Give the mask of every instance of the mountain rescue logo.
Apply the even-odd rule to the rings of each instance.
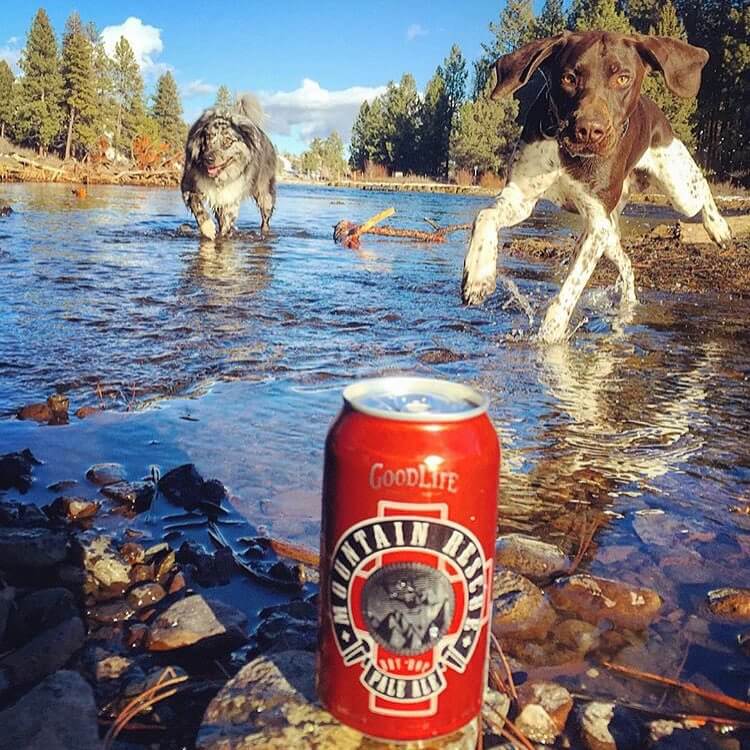
[[[375,713],[393,716],[431,716],[437,713],[439,696],[447,686],[448,671],[463,672],[474,653],[479,637],[489,620],[492,560],[486,560],[480,543],[469,530],[449,520],[447,503],[412,504],[383,501],[378,502],[378,515],[346,530],[336,543],[329,582],[331,617],[337,646],[346,666],[361,666],[360,680],[370,696],[370,709]]]

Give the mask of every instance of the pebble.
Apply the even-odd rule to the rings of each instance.
[[[17,419],[25,421],[34,421],[42,423],[47,423],[51,421],[53,417],[53,412],[47,403],[36,403],[28,404],[20,408],[16,413]]]
[[[99,502],[75,496],[59,496],[50,505],[45,507],[48,514],[75,521],[91,518],[97,514],[101,506]]]
[[[524,684],[519,692],[519,703],[523,708],[516,722],[519,727],[523,724],[528,727],[528,731],[522,730],[527,737],[533,741],[545,744],[553,744],[565,727],[568,717],[573,706],[573,700],[568,690],[560,685],[550,682],[537,682],[528,684]]]
[[[653,590],[603,578],[596,577],[585,574],[577,574],[556,581],[547,591],[556,608],[575,613],[578,618],[595,624],[607,619],[617,626],[633,629],[641,629],[647,626],[657,617],[662,604],[661,597]]]
[[[99,534],[95,531],[89,531],[77,536],[77,544],[81,552],[84,567],[98,585],[106,587],[118,584],[127,586],[130,582],[130,566],[115,548],[110,537]]]
[[[750,589],[738,588],[722,588],[713,590],[708,593],[708,606],[711,612],[715,615],[729,621],[743,623],[750,622]]]
[[[243,613],[230,606],[218,601],[204,599],[201,595],[196,594],[185,598],[173,604],[156,618],[150,628],[150,635],[148,647],[150,651],[163,651],[177,649],[201,643],[221,641],[237,646],[246,640],[244,629],[247,623],[247,618]]]
[[[166,592],[160,583],[148,583],[132,588],[128,595],[128,602],[135,610],[139,610],[151,605],[159,602],[166,596]]]
[[[522,576],[505,569],[495,576],[493,583],[493,612],[492,631],[499,638],[534,640],[542,638],[546,635],[556,618],[555,613],[543,591],[533,583]]]
[[[126,472],[124,467],[120,463],[101,463],[91,466],[86,472],[85,476],[87,480],[96,485],[105,486],[125,481],[126,479]]]
[[[92,688],[77,672],[63,670],[51,675],[21,698],[18,702],[0,713],[0,750],[100,750],[97,719],[97,709]]]
[[[496,564],[509,569],[535,582],[544,582],[556,575],[566,572],[570,565],[570,560],[558,546],[544,542],[522,534],[514,534],[501,535],[497,540],[496,545],[495,558]]]
[[[152,482],[134,482],[119,481],[105,485],[101,490],[102,494],[120,504],[127,507],[135,513],[140,513],[149,509],[154,496],[155,488]]]

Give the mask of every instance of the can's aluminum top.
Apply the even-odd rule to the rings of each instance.
[[[397,376],[363,380],[346,387],[343,393],[344,401],[355,410],[369,415],[394,420],[417,422],[457,422],[478,416],[487,411],[489,400],[471,386],[444,380],[414,377]]]

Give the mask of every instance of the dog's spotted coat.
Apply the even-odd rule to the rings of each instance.
[[[698,87],[689,77],[698,75],[707,57],[689,45],[655,38],[593,32],[565,35],[533,43],[498,62],[498,87],[501,95],[522,86],[545,59],[551,76],[584,76],[581,59],[591,67],[608,66],[598,79],[591,71],[578,97],[557,95],[555,115],[567,105],[569,116],[559,126],[560,135],[577,127],[585,133],[595,117],[602,121],[602,143],[610,138],[610,150],[598,152],[594,141],[591,154],[569,153],[564,143],[574,142],[575,136],[550,138],[541,125],[549,115],[549,103],[556,95],[551,83],[547,101],[541,100],[531,111],[510,165],[507,183],[492,207],[480,211],[475,220],[463,268],[462,297],[467,304],[477,304],[495,290],[499,231],[527,219],[542,196],[561,206],[574,207],[585,219],[585,228],[577,243],[575,259],[558,295],[547,309],[538,339],[549,344],[564,340],[572,313],[602,254],[615,264],[620,275],[621,304],[628,307],[636,303],[635,283],[631,263],[620,243],[619,216],[627,201],[629,188],[636,182],[642,190],[648,183],[667,195],[674,208],[688,217],[700,213],[709,236],[721,247],[731,242],[729,227],[719,213],[707,183],[684,144],[674,137],[661,111],[638,93],[646,67],[639,70],[637,61],[648,55],[648,66],[661,68],[669,86],[682,95]],[[632,92],[598,92],[619,70],[621,80],[630,74],[638,89]],[[689,68],[687,73],[678,69],[681,64]],[[661,43],[672,56],[671,62]],[[683,77],[675,84],[677,73]]]

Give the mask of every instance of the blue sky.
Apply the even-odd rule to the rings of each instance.
[[[488,22],[497,20],[505,0],[432,0],[349,2],[327,0],[266,2],[211,2],[191,0],[180,2],[132,2],[112,3],[84,0],[77,2],[48,2],[44,4],[59,37],[70,12],[77,9],[84,21],[93,20],[112,45],[122,32],[137,52],[148,87],[163,70],[171,69],[182,91],[186,120],[191,120],[214,99],[216,86],[223,83],[233,91],[251,90],[259,94],[268,116],[266,127],[279,148],[300,152],[312,136],[326,135],[336,127],[347,141],[352,120],[362,100],[376,95],[389,80],[398,80],[403,72],[412,72],[421,90],[454,43],[458,44],[470,62],[479,55],[481,42],[489,40]],[[0,23],[0,56],[15,62],[38,4],[6,2]]]

